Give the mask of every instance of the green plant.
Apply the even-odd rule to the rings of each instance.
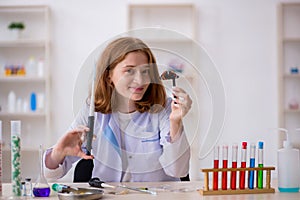
[[[13,29],[17,29],[21,30],[25,29],[25,26],[23,22],[12,22],[8,25],[8,29],[13,30]]]

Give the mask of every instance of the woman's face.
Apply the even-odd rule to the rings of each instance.
[[[117,64],[110,74],[110,79],[113,83],[118,94],[125,98],[130,100],[135,101],[141,100],[149,85],[151,80],[149,72],[150,68],[147,57],[144,52],[131,52],[127,54],[124,60]]]

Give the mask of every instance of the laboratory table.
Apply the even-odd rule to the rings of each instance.
[[[130,200],[134,199],[153,200],[195,200],[199,199],[208,200],[260,200],[270,200],[268,199],[277,200],[300,200],[300,193],[280,193],[273,183],[272,187],[276,189],[275,193],[259,194],[249,194],[227,195],[210,195],[204,196],[200,194],[198,190],[203,188],[203,181],[191,181],[189,182],[139,182],[123,183],[127,186],[148,188],[149,189],[157,191],[157,194],[155,195],[148,194],[135,191],[130,191],[125,194],[111,194],[112,190],[110,189],[104,189],[104,194],[102,198],[104,200]],[[51,200],[58,199],[57,192],[51,191],[51,196],[47,198],[25,197],[12,197],[11,184],[4,183],[3,186],[3,194],[0,199],[36,199]],[[79,187],[89,187],[88,183],[63,183],[70,186]],[[113,185],[117,185],[120,183],[108,183]],[[50,187],[53,183],[49,183]]]

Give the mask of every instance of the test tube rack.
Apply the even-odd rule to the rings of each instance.
[[[204,188],[199,190],[199,193],[203,195],[224,195],[245,194],[252,194],[271,193],[275,193],[275,189],[271,187],[271,170],[275,170],[275,167],[256,167],[252,168],[223,168],[213,169],[215,168],[207,169],[201,169],[201,170],[204,174]],[[237,187],[236,189],[232,189],[228,188],[226,190],[219,188],[217,189],[219,190],[214,190],[209,188],[209,173],[218,172],[229,172],[238,171],[236,172],[244,171],[248,171],[248,172],[252,171],[256,171],[256,178],[260,170],[265,171],[264,176],[262,176],[266,179],[265,186],[266,187],[260,188],[257,187],[257,179],[256,182],[256,188],[250,189],[245,187],[245,189],[240,189]],[[238,180],[235,182],[238,183]],[[238,179],[238,175],[237,178]]]

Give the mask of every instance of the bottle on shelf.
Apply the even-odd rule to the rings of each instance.
[[[10,91],[8,95],[8,110],[6,110],[10,113],[14,113],[16,110],[15,111],[16,105],[16,95],[14,91]]]
[[[34,56],[30,56],[28,60],[27,61],[25,66],[26,70],[28,76],[36,76],[37,72],[37,64]]]
[[[44,75],[44,60],[41,58],[40,58],[37,64],[37,76],[39,77],[43,77]]]
[[[33,91],[30,96],[30,108],[32,112],[33,110],[33,112],[37,110],[37,98],[35,93]]]

